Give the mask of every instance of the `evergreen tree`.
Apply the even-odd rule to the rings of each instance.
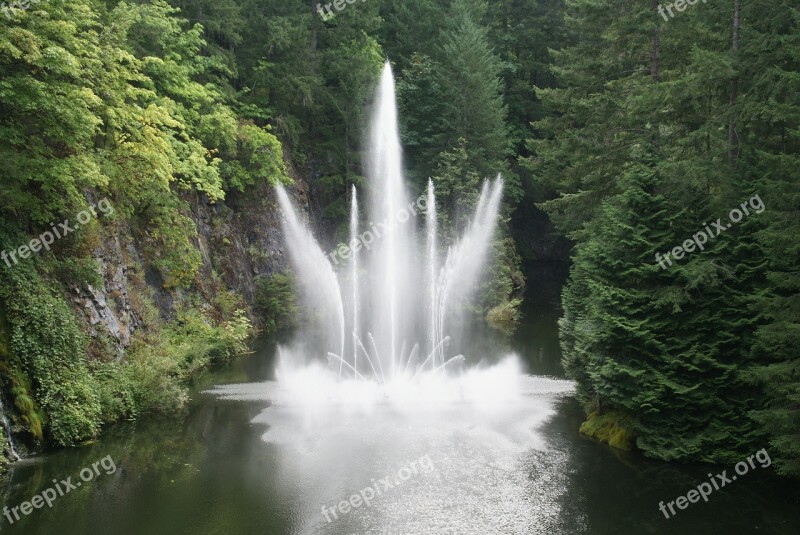
[[[576,380],[591,417],[586,430],[601,428],[596,418],[609,410],[620,425],[646,454],[665,459],[729,461],[757,443],[762,432],[743,416],[758,403],[759,390],[747,384],[745,371],[753,364],[750,345],[760,318],[747,313],[763,281],[763,251],[754,238],[759,223],[750,220],[716,238],[704,250],[667,269],[648,274],[646,255],[664,254],[752,194],[739,154],[748,146],[740,139],[731,158],[728,128],[731,121],[741,130],[742,86],[731,83],[749,45],[731,46],[731,13],[699,9],[665,25],[652,2],[629,3],[568,1],[571,28],[582,33],[574,45],[556,53],[558,88],[539,91],[553,115],[534,125],[546,138],[530,141],[530,168],[543,188],[556,190],[562,195],[542,205],[559,227],[577,241],[572,278],[564,291],[565,316],[561,323],[565,366]],[[652,298],[650,304],[637,292],[643,287]]]
[[[404,76],[408,67],[415,62],[414,55],[429,55],[434,47],[442,25],[441,23],[447,16],[449,1],[431,0],[409,0],[404,2],[383,2],[380,6],[380,14],[383,21],[378,31],[380,43],[387,56],[392,62],[396,69],[396,74]]]
[[[500,77],[501,63],[488,41],[488,30],[479,23],[486,8],[483,2],[471,0],[455,0],[450,9],[449,23],[440,38],[437,67],[435,74],[439,92],[436,96],[441,106],[441,114],[438,118],[438,127],[429,150],[433,156],[451,149],[459,139],[465,139],[468,147],[469,164],[480,176],[491,177],[507,169],[506,159],[509,154],[508,133],[505,121],[507,110],[502,99],[503,85]],[[507,198],[515,199],[520,189],[512,179],[507,186]]]
[[[751,377],[763,384],[766,391],[766,401],[752,413],[771,439],[770,448],[781,473],[800,477],[800,353],[800,269],[800,182],[796,176],[800,161],[800,60],[800,10],[790,2],[771,0],[755,6],[743,5],[744,26],[741,51],[742,65],[740,78],[748,84],[741,93],[739,111],[741,158],[764,199],[766,227],[757,234],[768,260],[766,289],[759,294],[753,311],[764,315],[764,322],[757,331],[754,351],[759,364]]]

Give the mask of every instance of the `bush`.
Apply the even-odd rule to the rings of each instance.
[[[521,299],[513,299],[494,307],[487,312],[486,320],[489,325],[507,335],[512,335],[520,320],[521,312],[520,314]]]
[[[267,333],[273,333],[285,330],[294,326],[298,315],[298,310],[293,279],[286,273],[276,273],[268,278],[260,276],[256,283],[255,308],[263,322]]]
[[[266,182],[273,186],[277,184],[287,182],[287,178],[281,143],[267,128],[263,128],[250,124],[243,124],[239,126],[238,137],[238,154],[236,159],[229,159],[222,163],[221,169],[225,184],[226,191],[237,190],[242,193],[249,187],[259,182]]]
[[[90,370],[96,382],[97,387],[96,391],[101,408],[101,414],[103,422],[112,422],[127,418],[134,418],[140,413],[134,393],[134,383],[131,379],[131,374],[127,373],[125,365],[117,362],[107,362],[93,361],[90,365]]]
[[[130,417],[135,417],[143,413],[165,413],[176,412],[184,407],[188,399],[188,394],[184,385],[185,374],[181,368],[180,358],[169,346],[168,342],[151,344],[141,341],[131,347],[127,360],[123,365],[121,372],[128,386],[134,409]]]
[[[609,412],[601,415],[596,412],[591,412],[584,423],[580,426],[580,433],[584,435],[604,442],[615,448],[629,451],[633,449],[636,440],[636,436],[633,430],[633,419],[618,412]]]
[[[186,381],[201,372],[211,364],[226,361],[247,351],[246,341],[252,330],[249,320],[242,309],[234,311],[230,320],[215,323],[205,314],[194,308],[188,308],[179,313],[174,323],[149,336],[141,336],[134,341],[124,362],[118,364],[98,365],[96,369],[105,414],[110,420],[125,417],[134,418],[143,413],[171,413],[182,409],[188,400]]]
[[[29,264],[19,264],[12,270],[1,266],[3,283],[0,287],[0,299],[4,304],[10,331],[10,355],[8,365],[11,375],[23,378],[17,384],[15,404],[28,416],[32,429],[36,434],[35,410],[25,398],[28,391],[21,383],[30,384],[34,393],[34,399],[47,417],[46,422],[50,437],[57,445],[72,445],[94,437],[99,430],[101,422],[99,401],[95,392],[95,385],[88,371],[85,360],[87,341],[79,327],[78,320],[61,297],[53,295]]]

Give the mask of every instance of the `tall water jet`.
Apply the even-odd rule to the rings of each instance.
[[[314,332],[322,335],[326,350],[337,347],[340,356],[344,356],[345,334],[345,318],[340,286],[337,276],[330,262],[311,233],[305,225],[301,224],[283,187],[279,185],[276,189],[279,203],[283,216],[283,229],[292,262],[296,272],[303,300],[307,303],[308,308],[319,315],[323,325],[335,325],[337,329],[320,328]]]
[[[358,352],[357,341],[359,337],[359,316],[358,318],[359,306],[358,263],[358,248],[353,247],[352,256],[352,314],[353,365],[354,371],[354,376],[358,374],[357,358]],[[357,191],[354,184],[352,187],[350,227],[350,244],[356,244],[358,240],[358,210]]]
[[[440,337],[437,320],[438,315],[437,306],[437,245],[436,238],[437,228],[435,198],[433,180],[428,180],[426,195],[426,207],[427,211],[426,218],[427,245],[426,249],[427,253],[426,257],[428,288],[428,297],[429,319],[428,326],[430,337],[430,343],[431,351],[435,351]],[[441,358],[443,355],[436,355]]]
[[[484,182],[481,195],[474,215],[465,234],[454,246],[450,247],[440,275],[440,323],[444,329],[444,320],[451,311],[450,308],[469,296],[471,290],[475,284],[484,264],[494,231],[494,226],[499,210],[503,187],[503,178],[499,174],[494,183]]]
[[[391,368],[394,372],[397,347],[401,341],[409,319],[410,309],[406,306],[408,294],[402,292],[408,289],[409,263],[411,259],[410,239],[412,228],[398,220],[408,204],[402,176],[402,162],[397,115],[394,79],[390,65],[387,61],[383,69],[375,106],[375,111],[371,128],[369,159],[369,177],[373,188],[371,194],[372,214],[384,234],[378,241],[373,254],[371,285],[375,290],[371,310],[381,318],[373,327],[374,334],[380,342],[380,353],[390,359]]]

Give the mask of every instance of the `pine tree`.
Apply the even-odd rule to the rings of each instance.
[[[436,76],[441,114],[437,119],[438,127],[430,150],[434,155],[451,149],[461,137],[467,141],[470,166],[482,177],[492,177],[507,168],[505,160],[509,153],[508,132],[505,120],[507,112],[502,96],[501,62],[490,46],[487,29],[479,23],[486,8],[484,3],[471,0],[455,0],[450,9],[449,23],[440,38],[438,47]],[[518,185],[513,182],[506,187],[507,197],[514,199],[519,192]]]
[[[800,477],[800,315],[800,182],[796,176],[800,163],[800,48],[800,10],[789,1],[771,0],[754,6],[745,4],[741,56],[742,65],[740,78],[747,84],[741,93],[739,109],[739,134],[743,148],[741,158],[766,205],[763,217],[767,225],[757,236],[768,258],[767,287],[758,296],[754,311],[764,316],[764,322],[757,331],[754,351],[759,364],[750,377],[764,386],[767,400],[752,413],[771,439],[770,450],[781,473]]]
[[[643,1],[624,5],[612,2],[568,1],[568,14],[575,30],[582,32],[576,44],[556,53],[558,88],[539,91],[545,103],[555,113],[534,126],[547,137],[531,141],[531,169],[543,187],[556,189],[562,196],[542,205],[558,226],[577,242],[572,277],[564,292],[565,315],[561,325],[565,367],[578,383],[578,392],[593,413],[586,430],[603,429],[596,418],[609,411],[602,424],[619,420],[612,427],[636,435],[636,443],[646,454],[663,459],[729,461],[759,442],[762,432],[744,416],[756,405],[760,394],[743,373],[753,364],[750,348],[760,317],[748,314],[764,277],[763,249],[754,238],[759,224],[748,221],[715,239],[704,250],[653,274],[644,269],[645,254],[666,253],[753,193],[747,185],[747,168],[738,156],[748,151],[741,138],[736,145],[737,158],[730,158],[729,124],[744,132],[740,115],[744,108],[742,84],[732,84],[748,46],[744,38],[732,48],[730,12],[698,9],[666,25],[657,13],[657,4]],[[637,291],[645,287],[653,300],[650,304]]]

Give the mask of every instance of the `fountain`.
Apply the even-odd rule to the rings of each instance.
[[[527,375],[521,361],[504,341],[488,337],[480,349],[466,330],[463,314],[489,254],[502,194],[503,179],[485,182],[464,236],[445,249],[437,224],[434,184],[430,181],[417,202],[411,202],[404,184],[391,69],[387,63],[383,71],[371,130],[367,188],[350,190],[349,248],[337,256],[326,256],[293,207],[286,191],[277,188],[288,252],[297,275],[299,295],[309,317],[291,344],[277,347],[278,363],[274,379],[253,383],[216,385],[209,393],[221,399],[266,404],[250,422],[265,427],[260,439],[270,445],[265,463],[276,466],[280,476],[269,481],[269,486],[283,489],[278,495],[291,496],[299,533],[473,533],[478,525],[482,533],[530,533],[533,526],[550,526],[565,499],[550,497],[567,485],[559,483],[569,472],[570,459],[557,449],[549,448],[542,426],[553,416],[556,402],[574,389],[570,381]],[[330,503],[339,503],[356,489],[393,473],[394,467],[426,455],[433,460],[436,473],[421,475],[398,492],[387,493],[368,507],[330,522],[319,511]],[[466,358],[457,354],[462,347],[470,347]]]
[[[401,148],[399,140],[394,79],[388,61],[383,68],[370,135],[368,170],[368,215],[380,231],[366,251],[359,241],[359,193],[353,185],[351,194],[350,239],[346,253],[348,264],[336,271],[307,227],[302,224],[285,190],[278,186],[278,196],[289,253],[299,282],[301,299],[307,310],[314,311],[316,318],[298,338],[308,345],[301,352],[325,356],[338,384],[350,389],[378,385],[384,397],[411,386],[419,387],[432,377],[450,375],[465,361],[462,355],[448,356],[449,329],[458,329],[458,310],[474,290],[489,251],[501,201],[503,182],[500,176],[492,182],[485,182],[472,219],[463,236],[442,255],[438,249],[438,235],[434,184],[430,180],[418,206],[424,199],[425,214],[416,214],[403,181]],[[307,356],[297,357],[297,351],[281,348],[283,374],[292,373],[305,364]],[[418,238],[414,214],[424,218],[425,233]]]

